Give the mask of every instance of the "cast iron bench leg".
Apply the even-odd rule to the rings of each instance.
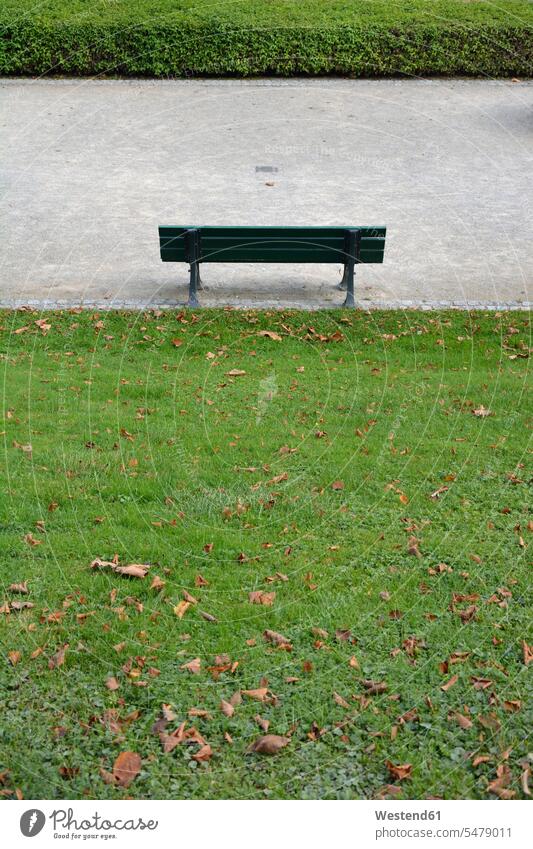
[[[188,307],[200,307],[197,297],[197,291],[199,279],[199,232],[198,230],[188,230],[186,234],[186,242],[188,257],[190,264],[190,275]]]
[[[349,230],[346,236],[346,248],[345,246],[346,259],[345,270],[343,280],[346,276],[346,297],[343,307],[355,307],[354,290],[355,264],[359,261],[360,255],[361,230]]]

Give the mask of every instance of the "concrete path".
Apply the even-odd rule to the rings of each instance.
[[[0,82],[0,305],[40,302],[120,305],[169,304],[186,300],[187,267],[159,262],[157,224],[387,224],[388,238],[384,266],[363,266],[357,277],[356,296],[361,305],[450,305],[529,306],[533,280],[533,82],[489,81],[358,81],[344,80],[228,81],[57,81],[5,80]],[[202,275],[210,288],[202,297],[203,304],[334,306],[344,298],[333,286],[340,278],[340,266],[241,266],[205,265]]]

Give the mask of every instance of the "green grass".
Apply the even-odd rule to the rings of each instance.
[[[199,4],[194,0],[98,0],[50,0],[40,3],[29,0],[3,0],[0,12],[0,74],[58,74],[152,76],[295,74],[345,74],[355,76],[454,74],[492,76],[531,75],[533,67],[533,6],[528,0],[509,0],[497,5],[485,0],[411,0],[407,2],[376,0],[248,0]]]
[[[19,788],[26,798],[373,798],[394,782],[404,798],[487,798],[499,766],[506,765],[501,793],[524,797],[520,778],[530,759],[531,690],[521,642],[531,643],[529,579],[532,519],[530,505],[532,407],[528,377],[530,330],[525,314],[299,312],[268,313],[206,311],[196,313],[4,313],[0,315],[3,394],[2,521],[0,548],[3,604],[26,599],[34,608],[0,615],[1,688],[0,767],[7,795]],[[199,745],[182,743],[165,755],[152,727],[166,703],[176,714],[167,731],[185,720],[206,738],[214,754],[205,764],[192,759]],[[105,783],[101,773],[126,749],[142,756],[142,771],[127,789]],[[272,758],[246,752],[261,734],[256,715],[270,722],[269,733],[291,736],[289,745]],[[147,578],[137,579],[89,568],[94,558],[112,559],[152,565]],[[220,710],[220,700],[263,685],[277,697],[261,703],[245,697],[229,719]],[[264,641],[265,628],[280,632],[290,641],[292,652]],[[249,603],[250,591],[277,592],[272,607]],[[390,775],[386,762],[411,765],[411,777],[400,781]],[[173,610],[186,590],[197,598],[180,620]],[[386,692],[368,696],[364,681],[386,682]],[[64,665],[49,669],[49,659],[68,643]],[[27,580],[28,595],[15,595],[8,587]],[[199,675],[179,668],[200,657]],[[465,622],[459,614],[473,604],[475,617]],[[150,588],[155,574],[167,583],[160,590]],[[120,686],[112,692],[105,685],[113,675]],[[265,581],[279,572],[288,580]],[[258,335],[272,330],[281,340]],[[208,716],[188,715],[196,707]]]

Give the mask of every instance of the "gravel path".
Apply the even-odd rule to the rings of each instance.
[[[128,306],[172,305],[186,300],[187,267],[159,262],[157,227],[158,223],[237,224],[387,224],[389,237],[383,266],[363,266],[356,279],[356,297],[361,306],[529,308],[533,279],[533,82],[444,80],[308,80],[198,81],[1,80],[0,85],[0,237],[0,304]],[[201,298],[205,305],[322,307],[340,304],[344,297],[334,286],[340,278],[340,266],[206,266],[201,273],[210,289]]]

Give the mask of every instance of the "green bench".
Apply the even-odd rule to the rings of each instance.
[[[246,227],[210,226],[175,226],[161,225],[159,229],[160,250],[162,262],[184,262],[190,265],[189,307],[198,307],[197,291],[203,288],[200,276],[200,264],[209,262],[286,263],[328,263],[344,265],[344,274],[338,288],[346,290],[345,307],[355,307],[354,292],[354,266],[359,263],[383,263],[386,230],[384,226],[349,227],[281,227],[259,226]]]

